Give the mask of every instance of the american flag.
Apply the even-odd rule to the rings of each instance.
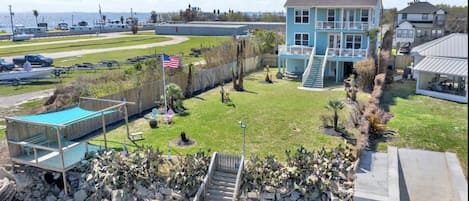
[[[179,66],[180,60],[178,56],[171,56],[164,54],[163,55],[163,67],[172,68],[178,68]]]

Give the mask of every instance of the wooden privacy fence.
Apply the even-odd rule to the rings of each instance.
[[[114,100],[122,100],[124,97],[126,101],[137,103],[134,105],[128,105],[127,107],[129,116],[138,115],[157,106],[157,103],[163,94],[163,79],[144,84],[144,85],[100,98]],[[194,93],[202,92],[213,88],[222,83],[227,83],[232,79],[231,68],[236,68],[236,61],[219,67],[199,70],[194,73],[193,74],[191,90]],[[64,131],[64,135],[70,140],[80,138],[103,127],[101,120],[96,118],[88,121],[80,122],[68,127]],[[182,90],[186,89],[187,83],[187,74],[177,74],[172,76],[167,76],[165,84],[174,83],[181,87]],[[255,71],[260,68],[260,58],[258,57],[249,58],[245,60],[245,72],[248,73]],[[98,111],[106,107],[105,103],[100,103],[87,100],[80,102],[80,107],[94,111]],[[108,124],[114,123],[124,119],[124,115],[122,109],[105,115],[105,122]]]
[[[403,69],[408,66],[410,66],[413,61],[413,57],[409,55],[396,55],[394,59],[395,59],[394,61],[395,69]]]

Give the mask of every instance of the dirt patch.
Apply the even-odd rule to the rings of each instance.
[[[327,135],[338,137],[342,137],[343,135],[342,133],[335,131],[333,127],[321,127],[319,128],[321,132]]]
[[[174,140],[170,143],[173,145],[179,147],[187,147],[191,146],[195,144],[195,141],[192,139],[188,139],[188,141],[187,142],[183,142],[181,139],[177,139],[175,140]]]

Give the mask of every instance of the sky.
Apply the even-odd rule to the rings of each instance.
[[[159,12],[167,12],[178,11],[183,8],[186,8],[188,4],[199,7],[204,11],[211,11],[214,9],[220,9],[220,11],[226,11],[230,9],[237,11],[251,11],[256,12],[260,11],[273,12],[277,12],[284,11],[283,5],[286,0],[0,0],[0,13],[8,12],[8,5],[12,5],[13,12],[31,12],[34,8],[41,12],[97,12],[99,4],[104,12],[130,12],[130,7],[135,12],[149,12],[153,10]],[[391,8],[395,7],[399,9],[406,7],[409,0],[383,0],[384,8]],[[435,5],[441,3],[453,5],[467,5],[467,0],[427,0]]]

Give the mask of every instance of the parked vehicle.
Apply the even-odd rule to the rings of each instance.
[[[37,79],[46,78],[50,77],[51,73],[55,70],[55,67],[46,67],[42,68],[34,68],[29,71],[22,70],[5,72],[0,73],[0,81],[11,81],[13,85],[18,85],[21,81],[22,80]]]
[[[22,67],[26,60],[30,62],[32,66],[33,65],[39,65],[43,67],[47,67],[52,65],[53,63],[53,59],[51,58],[45,57],[41,55],[27,55],[22,58],[21,57],[17,58],[13,58],[13,63],[17,66]]]
[[[404,54],[409,54],[410,52],[411,46],[410,48],[410,43],[404,43],[399,49],[399,53]]]
[[[14,34],[11,39],[13,40],[11,41],[23,41],[32,39],[35,36],[32,34],[20,33],[22,34]]]
[[[14,68],[14,64],[6,61],[4,59],[0,58],[0,72],[3,72],[12,70]]]

